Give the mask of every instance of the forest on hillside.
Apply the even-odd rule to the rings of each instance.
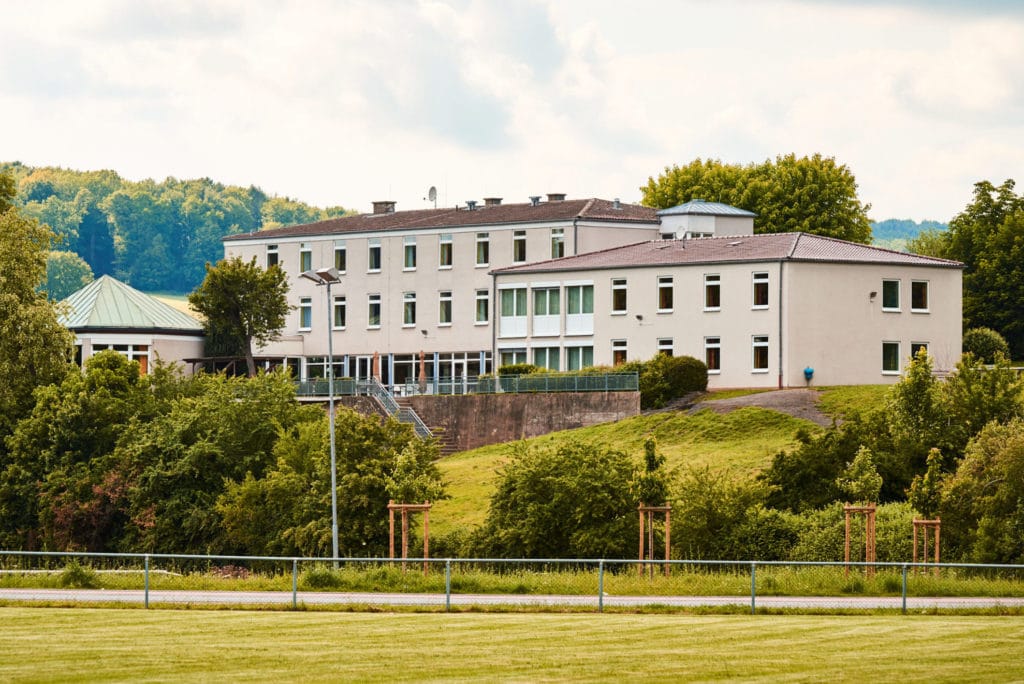
[[[17,186],[16,205],[23,215],[39,220],[54,231],[57,241],[51,256],[47,289],[52,299],[61,299],[99,275],[110,274],[146,292],[189,293],[203,281],[206,262],[215,262],[223,257],[222,236],[320,220],[346,214],[344,207],[318,208],[290,198],[269,195],[256,186],[245,187],[221,184],[208,178],[128,181],[112,170],[81,171],[52,167],[32,167],[16,162],[0,162],[0,173],[7,171],[13,175]]]

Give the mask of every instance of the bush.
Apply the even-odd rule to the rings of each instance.
[[[526,375],[538,373],[547,372],[548,369],[527,363],[505,365],[498,368],[498,376],[513,375]]]
[[[995,363],[997,355],[1001,354],[1008,358],[1010,353],[1008,343],[1000,333],[987,327],[979,327],[968,330],[963,336],[962,347],[964,353],[970,353],[987,364]]]
[[[77,560],[73,559],[69,561],[60,575],[59,582],[62,587],[87,588],[94,588],[99,585],[98,574],[90,567],[81,565]]]
[[[329,567],[321,566],[317,566],[303,573],[300,584],[305,589],[334,589],[339,588],[343,585],[340,576]]]
[[[658,354],[647,362],[637,361],[628,362],[615,369],[621,372],[637,372],[639,376],[639,385],[641,397],[641,409],[662,408],[671,401],[692,392],[701,392],[707,389],[707,367],[701,360],[688,356],[669,356],[665,354]]]

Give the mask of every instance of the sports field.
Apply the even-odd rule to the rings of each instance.
[[[32,608],[4,607],[0,609],[0,681],[390,681],[682,681],[705,680],[780,681],[1020,681],[1024,676],[1024,618],[989,616],[716,616],[534,613],[486,614],[346,613]]]

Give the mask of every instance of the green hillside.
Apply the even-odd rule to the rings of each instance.
[[[746,407],[722,415],[705,408],[694,413],[675,411],[651,413],[616,422],[552,433],[524,441],[528,444],[549,447],[568,439],[618,449],[641,458],[645,439],[652,436],[657,439],[659,452],[665,455],[669,467],[708,467],[744,475],[758,471],[767,466],[778,451],[794,446],[798,430],[816,431],[821,429],[814,423],[766,408]],[[514,444],[498,444],[455,454],[442,460],[439,465],[448,483],[450,499],[436,503],[432,511],[432,529],[438,534],[479,525],[484,520],[499,470],[514,448]],[[840,417],[854,410],[865,410],[880,404],[889,386],[868,386],[823,389],[819,407],[828,415]],[[713,401],[717,395],[710,394],[708,400]]]

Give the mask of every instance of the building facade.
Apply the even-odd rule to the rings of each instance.
[[[496,295],[501,304],[496,326],[494,354],[504,362],[525,361],[562,370],[651,358],[655,353],[686,354],[707,361],[710,387],[792,387],[896,382],[912,353],[925,346],[939,369],[951,369],[961,355],[961,263],[908,254],[801,233],[649,241],[549,262],[510,267],[494,271]]]

